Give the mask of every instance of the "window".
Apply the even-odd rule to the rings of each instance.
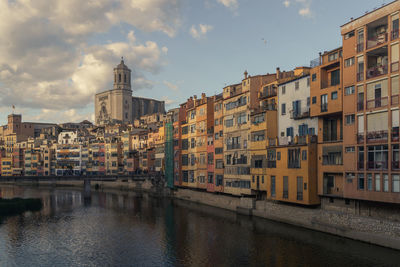
[[[317,97],[315,96],[313,96],[312,99],[312,104],[316,104]]]
[[[345,90],[345,95],[351,95],[355,93],[355,86],[348,86],[350,87],[346,87]]]
[[[309,88],[310,84],[310,79],[311,78],[307,77],[307,85]]]
[[[331,98],[332,100],[336,100],[338,96],[337,91],[335,91],[331,93]]]
[[[331,78],[331,82],[330,84],[331,86],[335,86],[340,84],[340,70],[335,70],[330,73]]]
[[[368,146],[368,169],[372,170],[376,170],[387,169],[388,167],[388,146],[386,145],[378,145],[376,146]]]
[[[214,153],[213,152],[209,152],[208,155],[208,165],[213,165],[214,163]]]
[[[310,105],[310,97],[307,97],[307,107],[311,106]]]
[[[364,190],[364,174],[358,174],[358,189],[360,190]]]
[[[253,142],[264,141],[265,139],[265,132],[263,131],[258,131],[260,132],[255,132],[251,134],[252,140]]]
[[[351,153],[355,152],[355,147],[353,146],[351,147],[345,147],[345,152],[347,153]]]
[[[209,184],[213,184],[214,183],[213,178],[213,173],[208,173],[208,182]]]
[[[383,174],[383,191],[385,192],[389,192],[389,181],[388,174]]]
[[[223,184],[223,175],[216,175],[216,178],[215,181],[216,179],[215,183],[216,181],[216,186],[222,186]]]
[[[345,116],[346,124],[346,125],[350,125],[354,124],[355,120],[355,114],[350,114],[352,115],[347,115]]]
[[[269,177],[271,178],[270,188],[271,190],[270,189],[271,193],[271,197],[275,197],[276,195],[276,177],[274,176]]]
[[[225,121],[225,126],[228,127],[232,127],[233,125],[233,119],[228,119],[226,120]]]
[[[281,114],[284,115],[286,114],[286,105],[287,104],[283,103],[281,105]]]
[[[261,114],[255,115],[253,118],[253,124],[257,124],[261,123],[265,121],[265,114],[263,113]]]
[[[344,65],[345,67],[349,67],[355,64],[355,59],[356,58],[352,57],[350,58],[349,58],[344,61]]]
[[[288,176],[283,176],[283,198],[287,199],[288,197],[288,192],[289,188],[288,183]]]
[[[286,87],[284,84],[282,87],[282,95],[284,95],[286,91]]]
[[[327,112],[328,110],[328,95],[326,94],[322,95],[321,96],[321,112]]]
[[[375,174],[375,191],[377,191],[377,192],[381,191],[381,181],[380,174]]]
[[[299,81],[296,81],[295,84],[295,90],[298,90],[299,88]]]
[[[223,160],[222,159],[218,159],[217,161],[216,159],[216,169],[223,169]]]
[[[281,152],[277,152],[277,160],[281,160]]]
[[[247,122],[247,115],[244,111],[242,114],[241,112],[237,118],[237,124],[239,125],[248,123]]]
[[[307,160],[307,150],[303,150],[302,153],[302,159],[303,161]]]
[[[313,82],[316,81],[317,77],[317,74],[315,73],[313,74],[312,75],[312,80]]]
[[[350,32],[345,34],[344,37],[345,40],[355,36],[355,32],[353,31]]]
[[[338,59],[339,53],[337,52],[332,54],[331,53],[328,57],[328,61],[331,62],[329,61],[334,61],[334,60]]]
[[[297,149],[288,149],[288,168],[300,168],[300,148],[295,148]]]
[[[392,192],[399,193],[400,191],[400,176],[397,174],[393,175],[392,176]]]
[[[372,183],[372,174],[368,173],[370,174],[367,174],[367,189],[368,191],[372,191],[373,190]]]

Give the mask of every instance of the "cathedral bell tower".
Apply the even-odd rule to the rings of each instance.
[[[115,68],[114,69],[114,80],[113,89],[115,90],[119,89],[124,90],[130,90],[131,92],[131,71],[124,63],[123,57],[122,56],[120,64]]]

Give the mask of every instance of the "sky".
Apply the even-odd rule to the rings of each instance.
[[[224,86],[240,82],[246,69],[250,75],[274,73],[278,66],[282,70],[291,70],[298,66],[308,66],[311,60],[317,58],[319,52],[328,51],[341,45],[340,26],[389,1],[373,0],[156,0],[0,0],[0,125],[5,124],[9,113],[14,112],[22,115],[23,121],[61,122],[79,122],[85,119],[94,120],[94,95],[112,88],[113,70],[123,55],[125,63],[132,71],[133,95],[164,100],[167,109],[176,107],[190,96],[205,93],[210,96],[221,92]]]

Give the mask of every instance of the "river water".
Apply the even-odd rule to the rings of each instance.
[[[146,194],[130,192],[93,192],[88,196],[78,189],[50,189],[23,187],[8,187],[0,186],[0,197],[8,198],[17,196],[42,198],[44,206],[42,211],[4,218],[0,218],[0,266],[283,266],[400,266],[400,252],[384,248],[295,227],[262,219],[245,217],[226,211],[183,201],[152,197]]]

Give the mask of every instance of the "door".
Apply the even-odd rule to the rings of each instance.
[[[261,177],[257,176],[257,190],[261,189],[260,188],[260,178]]]

